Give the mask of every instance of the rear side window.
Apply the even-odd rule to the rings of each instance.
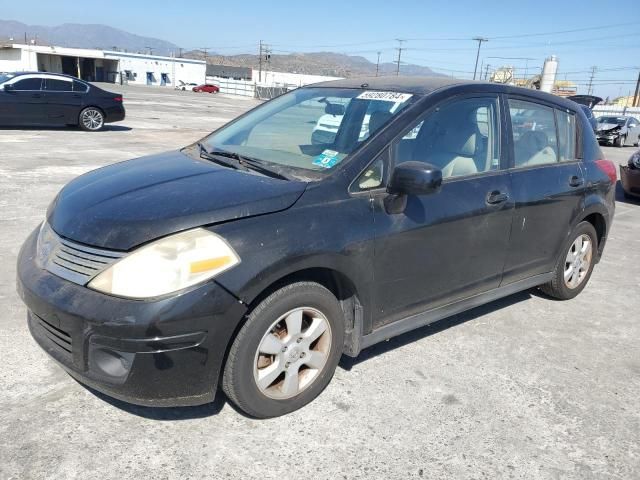
[[[576,143],[576,120],[575,115],[562,111],[556,110],[558,130],[559,159],[561,162],[570,161],[574,161],[576,157],[575,151]]]
[[[30,91],[41,90],[42,78],[26,78],[28,79],[19,80],[13,84],[14,90],[19,91]]]
[[[66,92],[72,91],[72,82],[70,81],[54,79],[47,78],[45,81],[45,90],[49,91],[53,91]]]
[[[74,80],[73,83],[73,91],[76,92],[85,92],[85,94],[88,90],[88,86],[85,84],[81,82]]]
[[[511,119],[516,168],[555,163],[558,161],[557,148],[558,144],[556,130],[554,110],[555,109],[531,102],[509,99],[509,107]]]

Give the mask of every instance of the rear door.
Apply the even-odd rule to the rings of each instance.
[[[531,121],[525,123],[511,122],[512,153],[513,157],[510,170],[515,206],[509,249],[503,279],[503,285],[539,274],[547,273],[553,270],[560,249],[570,233],[573,221],[582,209],[585,185],[581,162],[577,155],[576,117],[574,113],[525,98],[510,97],[507,101],[510,118],[528,117]]]
[[[49,123],[58,124],[63,124],[76,123],[71,119],[77,119],[78,112],[82,101],[81,95],[77,93],[73,92],[73,83],[72,79],[47,77],[44,79],[45,109]]]
[[[406,197],[406,207],[400,212],[391,211],[384,205],[388,197],[384,189],[372,193],[376,234],[375,249],[375,297],[374,328],[432,308],[496,288],[500,282],[507,251],[512,217],[511,191],[509,174],[503,167],[500,103],[497,95],[482,94],[466,96],[443,102],[411,125],[391,146],[391,156],[395,164],[407,161],[421,161],[432,164],[442,169],[444,180],[440,191],[429,195]],[[364,172],[361,184],[367,186],[377,175]]]

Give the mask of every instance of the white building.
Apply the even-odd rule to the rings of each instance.
[[[37,71],[68,74],[90,81],[139,84],[144,85],[173,86],[180,83],[204,83],[206,67],[204,61],[189,59],[113,51],[19,44],[0,45],[0,72]]]

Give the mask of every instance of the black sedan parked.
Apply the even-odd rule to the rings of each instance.
[[[0,126],[66,125],[77,126],[88,131],[98,131],[107,123],[120,121],[126,118],[122,95],[109,92],[71,76],[46,73],[0,73]]]
[[[76,178],[62,190],[49,207],[45,221],[26,239],[18,258],[18,291],[28,307],[28,325],[36,341],[75,378],[115,397],[143,405],[192,405],[212,401],[219,385],[239,408],[256,417],[270,417],[293,411],[317,397],[330,381],[342,354],[354,356],[369,345],[533,286],[558,299],[572,299],[584,289],[604,248],[614,214],[616,168],[604,158],[586,116],[576,103],[545,93],[503,85],[438,78],[379,77],[336,81],[300,88],[261,105],[198,142],[183,149],[110,165]],[[313,144],[311,136],[319,118],[331,112],[334,104],[345,105],[344,116],[329,144]],[[372,102],[386,102],[388,107],[371,109]],[[526,119],[513,131],[513,118]]]

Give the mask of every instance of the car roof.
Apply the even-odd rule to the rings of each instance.
[[[308,85],[312,87],[349,88],[396,91],[423,95],[428,94],[438,89],[449,86],[467,83],[481,83],[479,82],[473,82],[447,77],[430,77],[408,76],[391,76],[369,77],[363,76],[323,82]]]
[[[475,87],[473,91],[481,91],[523,96],[533,101],[537,100],[554,104],[575,111],[579,110],[578,105],[574,102],[558,96],[538,90],[491,82],[460,79],[450,77],[438,76],[427,77],[421,76],[382,76],[380,77],[358,77],[322,82],[305,86],[308,88],[318,87],[341,88],[351,88],[373,90],[394,91],[419,95],[428,95],[438,90],[454,87]]]
[[[70,75],[51,72],[26,71],[25,71],[20,72],[5,72],[5,74],[10,75],[14,78],[21,76],[35,76],[46,77],[63,78],[69,80],[76,80],[86,84],[86,82],[76,77]]]

